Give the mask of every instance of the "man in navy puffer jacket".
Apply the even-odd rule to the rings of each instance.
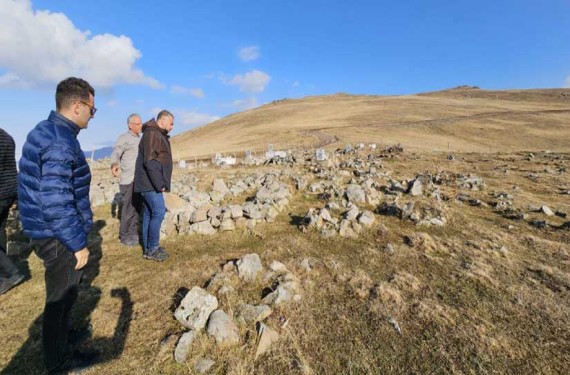
[[[71,324],[71,309],[77,297],[78,285],[89,256],[87,237],[93,225],[89,196],[91,173],[77,138],[79,131],[87,127],[96,110],[94,106],[94,90],[89,83],[79,78],[71,77],[59,82],[56,91],[56,111],[52,111],[47,120],[42,121],[28,134],[19,163],[18,188],[20,218],[26,235],[30,237],[36,253],[42,260],[45,268],[46,296],[42,330],[42,337],[45,365],[49,373],[59,373],[85,366],[90,359],[74,354],[68,347],[68,337]]]

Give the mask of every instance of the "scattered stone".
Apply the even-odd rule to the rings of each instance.
[[[236,314],[236,320],[247,324],[252,323],[260,322],[264,320],[272,314],[272,310],[269,306],[265,305],[258,305],[258,306],[247,304],[243,304],[238,307]]]
[[[541,212],[548,216],[553,216],[554,214],[554,213],[548,206],[542,205],[540,209]]]
[[[243,216],[243,208],[239,205],[229,205],[228,207],[231,213],[231,218],[235,219],[240,218]]]
[[[205,327],[207,319],[210,315],[218,306],[218,299],[200,287],[193,287],[185,296],[176,310],[174,314],[176,319],[185,327],[194,330],[198,331]]]
[[[392,317],[388,317],[388,321],[393,327],[399,335],[402,335],[402,331],[397,321]]]
[[[421,196],[423,193],[423,187],[422,182],[418,179],[414,179],[409,185],[408,193],[413,196]]]
[[[219,230],[222,231],[234,231],[236,228],[236,226],[233,220],[228,218],[227,218],[223,220],[219,226]]]
[[[370,226],[374,223],[375,219],[375,218],[374,214],[370,211],[363,211],[358,217],[358,223],[359,223],[365,226]]]
[[[356,204],[361,203],[365,203],[365,193],[361,186],[354,184],[352,184],[348,186],[346,190],[345,195],[348,201]]]
[[[262,323],[260,323],[258,329],[258,337],[259,337],[257,349],[255,355],[255,360],[265,353],[271,346],[279,340],[279,334],[274,330]]]
[[[196,373],[200,374],[204,374],[208,372],[214,365],[215,361],[205,358],[200,358],[196,363],[193,368]]]
[[[208,334],[214,337],[218,345],[235,345],[239,343],[239,332],[238,328],[231,318],[222,310],[216,310],[211,314],[208,322],[207,331]]]
[[[312,268],[309,260],[305,258],[301,262],[301,267],[308,273],[310,273],[312,270]]]
[[[352,225],[350,221],[345,219],[341,221],[340,225],[339,234],[341,237],[356,238],[357,236],[356,232],[352,229]]]
[[[190,225],[190,228],[191,232],[202,235],[212,235],[216,233],[216,230],[212,225],[210,221],[201,221]]]
[[[278,274],[284,274],[290,272],[284,264],[278,261],[274,260],[274,262],[273,260],[269,266],[269,269],[274,272]]]
[[[186,362],[191,347],[197,336],[197,331],[193,330],[184,333],[179,340],[175,350],[174,355],[176,362],[180,364]]]
[[[263,269],[259,255],[255,253],[246,255],[237,261],[238,274],[240,278],[246,281],[251,281],[255,280],[257,276]]]

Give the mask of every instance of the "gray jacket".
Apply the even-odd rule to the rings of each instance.
[[[138,147],[140,140],[140,136],[134,134],[130,131],[129,131],[120,135],[115,144],[111,157],[111,166],[118,165],[121,169],[119,181],[119,185],[127,185],[133,183],[134,177],[136,160],[138,155]]]

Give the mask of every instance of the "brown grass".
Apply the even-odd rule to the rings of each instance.
[[[284,149],[328,144],[327,148],[339,148],[348,143],[362,142],[389,145],[400,143],[407,148],[422,151],[485,152],[543,150],[566,152],[570,150],[568,139],[570,132],[570,89],[490,91],[465,88],[417,95],[401,96],[382,96],[334,95],[284,100],[268,104],[252,110],[231,115],[210,124],[173,137],[172,141],[175,157],[188,160],[218,152],[229,154],[242,153],[247,149],[264,152],[269,144]],[[329,145],[330,139],[337,140]]]
[[[488,207],[473,207],[453,201],[445,202],[450,218],[446,228],[421,228],[393,217],[377,216],[379,222],[356,239],[322,239],[316,232],[301,233],[293,223],[311,207],[322,205],[316,196],[306,193],[295,193],[290,206],[274,223],[256,225],[256,236],[243,231],[219,234],[212,237],[174,237],[163,241],[171,256],[167,262],[157,263],[142,260],[140,250],[117,245],[118,224],[107,205],[94,211],[99,224],[90,241],[93,254],[75,317],[93,323],[95,335],[87,346],[103,351],[106,361],[88,373],[113,374],[191,374],[195,360],[204,356],[216,361],[213,374],[276,374],[479,373],[564,374],[570,362],[570,231],[533,228],[527,221],[508,220]],[[276,259],[286,264],[301,280],[303,299],[298,304],[276,308],[266,323],[280,332],[281,339],[273,349],[255,362],[255,327],[241,327],[241,344],[234,348],[218,348],[212,339],[203,334],[193,348],[187,364],[175,364],[171,354],[177,337],[183,330],[173,317],[172,306],[187,288],[204,285],[225,261],[258,252],[265,265]],[[416,173],[444,171],[482,176],[487,184],[486,190],[465,192],[488,203],[494,200],[490,193],[503,191],[513,194],[517,208],[545,204],[570,213],[569,197],[559,194],[560,189],[570,190],[568,172],[560,172],[570,158],[569,154],[539,154],[528,162],[523,154],[457,154],[455,161],[448,161],[443,154],[406,154],[385,163],[396,179],[413,178]],[[43,268],[36,255],[29,256],[30,280],[0,298],[0,342],[0,367],[10,374],[36,374],[41,372],[40,327],[37,320],[44,302]],[[265,284],[260,280],[250,284],[237,284],[236,292],[220,299],[220,307],[231,315],[240,303],[258,303]],[[252,172],[248,170],[205,169],[196,173],[204,189],[219,172],[224,178]],[[315,268],[308,275],[299,264],[307,257]],[[442,192],[452,198],[459,191],[455,186],[442,186]],[[390,242],[397,248],[393,256],[382,250]],[[418,236],[413,247],[407,245],[404,236]],[[400,336],[389,322],[393,318],[403,330]],[[556,217],[547,220],[558,225],[565,221]],[[531,213],[531,218],[542,219],[541,214]],[[508,248],[504,255],[498,251],[501,246]]]

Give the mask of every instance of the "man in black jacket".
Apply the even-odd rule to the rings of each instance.
[[[19,271],[7,255],[7,238],[5,228],[10,208],[16,200],[17,194],[17,173],[15,157],[15,143],[12,137],[0,127],[0,295],[5,293],[23,281],[25,277]]]
[[[152,119],[145,123],[142,129],[143,135],[139,145],[139,152],[137,158],[135,170],[134,191],[141,194],[144,203],[142,228],[143,258],[162,262],[168,258],[168,254],[159,244],[161,224],[164,218],[166,210],[162,192],[169,192],[173,167],[172,154],[168,134],[174,126],[174,117],[168,110],[163,110],[157,116],[156,121]]]

